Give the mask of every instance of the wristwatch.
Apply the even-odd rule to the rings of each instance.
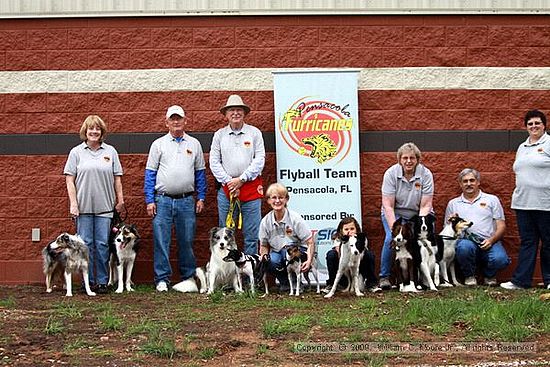
[[[243,183],[243,185],[246,181],[246,179],[242,177],[240,179],[241,183]]]

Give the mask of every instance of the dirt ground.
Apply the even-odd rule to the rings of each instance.
[[[548,365],[550,360],[550,335],[542,335],[525,342],[536,342],[537,353],[484,353],[454,352],[419,353],[401,352],[375,353],[299,353],[293,350],[297,342],[306,341],[319,346],[349,340],[374,341],[378,340],[397,341],[403,335],[389,330],[367,332],[355,330],[351,319],[348,327],[333,329],[316,325],[305,330],[266,336],[265,323],[268,319],[281,319],[293,313],[297,308],[333,302],[338,308],[353,308],[356,302],[354,297],[346,295],[330,300],[324,300],[314,293],[306,293],[301,300],[289,300],[289,296],[274,294],[266,298],[253,300],[258,304],[235,301],[235,295],[221,296],[219,300],[208,299],[203,295],[172,292],[158,294],[149,287],[142,286],[134,293],[100,295],[89,298],[78,289],[70,300],[64,296],[64,291],[58,288],[51,294],[46,294],[43,286],[0,286],[0,365],[19,366],[287,366],[305,365],[310,366],[358,365],[389,366],[422,365],[485,365],[489,366]],[[152,329],[158,323],[160,334],[173,341],[176,352],[169,357],[145,352],[145,346],[154,333],[145,330],[131,329],[130,325],[145,325],[147,319]],[[430,343],[440,342],[461,343],[464,335],[459,324],[443,339],[421,327],[408,331],[407,335],[414,340]],[[120,326],[107,329],[103,326],[106,313],[123,322]],[[386,295],[382,293],[367,296],[383,302]],[[319,311],[312,307],[308,313],[314,317],[319,317]],[[273,307],[278,302],[286,306]],[[56,324],[61,330],[55,331]]]

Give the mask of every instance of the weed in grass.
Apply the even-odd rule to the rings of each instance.
[[[62,322],[57,320],[55,320],[53,315],[49,315],[46,325],[44,329],[45,334],[50,335],[55,335],[63,332],[65,329]]]
[[[312,322],[311,316],[298,314],[279,320],[268,320],[264,323],[263,328],[263,333],[265,337],[274,337],[290,333],[294,333],[305,330],[311,326]]]
[[[217,289],[219,290],[216,290],[208,296],[211,302],[211,303],[218,304],[222,302],[224,298],[224,294],[222,290],[221,289]]]
[[[89,347],[90,343],[82,338],[77,338],[77,339],[65,345],[63,349],[65,353],[67,353]]]
[[[176,355],[177,351],[175,344],[173,340],[167,339],[159,335],[159,336],[151,338],[148,342],[144,344],[141,348],[142,351],[147,354],[155,355],[161,358],[172,359]]]
[[[198,353],[198,357],[201,359],[207,359],[205,360],[211,359],[217,355],[217,349],[214,347],[204,347],[206,348],[202,348]]]
[[[363,334],[355,332],[353,332],[345,336],[343,340],[346,342],[361,342],[365,340]]]
[[[113,350],[107,349],[95,349],[91,351],[90,354],[95,357],[112,357],[116,355],[116,354]]]
[[[260,344],[257,346],[256,353],[256,354],[261,355],[265,354],[269,350],[269,346],[264,344]]]
[[[0,307],[3,308],[12,308],[16,306],[16,304],[15,300],[11,295],[10,297],[3,299],[0,300]]]
[[[112,308],[106,308],[100,316],[98,317],[100,324],[101,329],[105,331],[113,331],[120,330],[122,326],[123,322],[121,318],[113,314]]]
[[[82,318],[83,314],[82,310],[74,304],[73,303],[65,302],[61,302],[54,304],[55,313],[58,315],[62,316],[65,318]]]
[[[362,328],[363,325],[367,323],[365,316],[362,312],[358,312],[346,311],[330,309],[320,318],[320,324],[330,330],[337,328]]]

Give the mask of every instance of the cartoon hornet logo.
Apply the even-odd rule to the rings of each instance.
[[[334,157],[337,151],[337,147],[333,140],[326,134],[323,133],[302,139],[303,143],[312,147],[310,155],[311,158],[316,158],[317,162],[321,164],[329,160]]]

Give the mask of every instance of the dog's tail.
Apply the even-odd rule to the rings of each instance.
[[[197,267],[196,270],[196,276],[199,280],[200,284],[200,290],[199,288],[200,293],[204,293],[206,292],[208,287],[207,286],[206,274],[204,270],[200,267]]]

